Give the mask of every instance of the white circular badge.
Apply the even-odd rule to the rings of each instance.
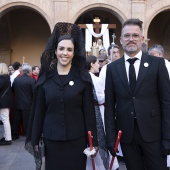
[[[148,67],[149,65],[146,61],[144,64],[145,67]]]
[[[69,83],[70,86],[73,86],[74,84],[73,80],[72,82],[71,80]]]

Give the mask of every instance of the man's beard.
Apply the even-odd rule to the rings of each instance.
[[[132,46],[127,45],[124,50],[128,53],[133,54],[137,52],[138,50],[138,48],[136,44],[135,44]]]

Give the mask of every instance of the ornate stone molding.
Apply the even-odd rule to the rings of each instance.
[[[0,7],[0,17],[2,17],[6,10],[10,10],[12,8],[19,6],[24,6],[29,7],[33,9],[39,13],[39,14],[43,16],[43,17],[47,22],[48,23],[51,30],[52,32],[53,26],[52,21],[45,11],[44,9],[43,11],[43,8],[38,6],[38,4],[34,4],[27,2],[15,2],[9,3],[9,2]],[[48,7],[46,5],[42,5],[44,6]]]
[[[113,14],[121,21],[119,22],[124,22],[128,17],[129,19],[131,15],[130,12],[131,8],[127,3],[123,4],[116,0],[110,1],[107,3],[106,1],[100,4],[98,0],[95,4],[94,1],[89,1],[87,0],[87,2],[83,1],[80,1],[80,3],[76,3],[76,5],[69,4],[69,20],[73,22],[84,12],[89,10],[90,9],[98,7],[101,8],[101,7],[106,9],[106,8],[110,10],[111,14],[113,11]]]

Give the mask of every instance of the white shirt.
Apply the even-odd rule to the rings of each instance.
[[[13,83],[15,78],[21,73],[19,72],[21,71],[17,70],[10,76],[11,85],[11,87]]]
[[[168,71],[169,76],[170,78],[170,63],[166,58],[165,60],[165,64]]]
[[[105,92],[105,84],[106,76],[107,64],[103,66],[100,72],[99,77],[98,86],[101,91]]]
[[[124,56],[125,62],[125,66],[128,80],[129,82],[129,68],[130,64],[127,60],[130,58],[132,59],[133,58],[139,58],[135,61],[134,66],[136,75],[136,79],[137,81],[140,66],[142,54],[142,52],[141,50],[138,54],[133,57],[130,57],[125,53]]]

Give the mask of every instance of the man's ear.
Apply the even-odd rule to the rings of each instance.
[[[122,39],[120,37],[120,44],[122,44]]]
[[[93,63],[90,64],[92,69],[93,66]]]

